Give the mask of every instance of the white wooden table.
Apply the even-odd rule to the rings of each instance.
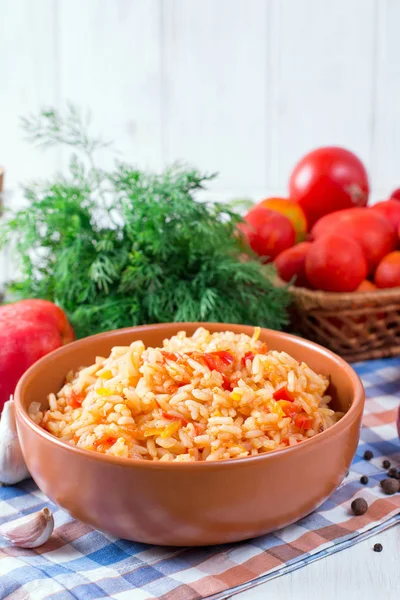
[[[397,525],[350,548],[324,558],[289,574],[278,577],[246,592],[234,596],[234,600],[350,600],[354,599],[367,600],[398,600],[400,593],[400,526]],[[382,553],[377,553],[372,550],[373,545],[378,542],[383,545]]]

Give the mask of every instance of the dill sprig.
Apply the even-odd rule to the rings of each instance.
[[[172,321],[204,321],[242,323],[278,328],[286,323],[287,291],[273,286],[274,267],[262,265],[244,246],[236,228],[241,218],[229,205],[199,200],[195,195],[215,176],[201,174],[195,169],[176,165],[159,174],[148,173],[119,161],[111,171],[102,171],[95,166],[94,153],[104,142],[89,135],[86,122],[74,107],[70,107],[65,117],[53,109],[43,110],[39,116],[24,120],[24,127],[32,142],[42,145],[65,144],[82,153],[83,157],[72,154],[68,176],[57,175],[52,181],[32,184],[24,188],[24,194],[29,203],[28,207],[12,213],[0,230],[0,244],[11,244],[19,276],[8,288],[20,298],[45,298],[58,303],[67,313],[79,336],[132,325]]]

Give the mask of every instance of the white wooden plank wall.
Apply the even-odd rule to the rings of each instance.
[[[320,144],[341,144],[354,150],[365,162],[371,174],[374,199],[379,199],[400,184],[400,9],[400,0],[179,0],[0,0],[0,161],[7,169],[7,188],[15,190],[17,183],[33,176],[45,176],[65,164],[66,154],[55,150],[39,154],[24,143],[17,119],[47,104],[62,107],[67,99],[92,110],[94,127],[107,139],[114,139],[125,159],[156,169],[175,160],[187,160],[205,170],[221,172],[212,189],[218,199],[245,196],[257,199],[270,193],[285,193],[290,168],[303,153]]]

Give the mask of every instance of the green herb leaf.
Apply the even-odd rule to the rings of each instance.
[[[24,189],[29,206],[12,214],[0,230],[0,244],[11,244],[21,277],[9,287],[19,298],[39,297],[57,302],[67,313],[79,337],[131,325],[171,321],[206,321],[240,323],[280,328],[287,322],[286,306],[289,300],[287,290],[273,286],[274,268],[264,266],[244,247],[237,230],[241,218],[230,205],[200,201],[196,195],[215,175],[204,175],[184,165],[176,165],[159,174],[148,173],[119,161],[109,173],[98,169],[95,164],[95,152],[104,143],[88,134],[85,120],[72,105],[64,118],[55,109],[47,109],[38,116],[23,121],[30,140],[42,145],[64,144],[83,154],[82,159],[75,153],[71,158],[68,177],[57,175],[53,181],[33,184]]]

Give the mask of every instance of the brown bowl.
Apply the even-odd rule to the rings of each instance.
[[[67,371],[92,363],[97,355],[107,356],[114,345],[128,345],[136,339],[142,339],[146,345],[160,345],[164,339],[183,329],[190,335],[201,324],[213,332],[228,330],[252,334],[253,327],[224,324],[175,323],[136,327],[114,331],[79,340],[49,354],[32,366],[20,380],[15,393],[17,425],[25,460],[34,480],[46,495],[76,518],[96,528],[126,539],[159,545],[205,545],[232,542],[255,537],[290,524],[311,512],[329,496],[344,478],[354,456],[358,441],[364,401],[364,391],[358,376],[346,362],[326,349],[303,339],[283,333],[262,329],[260,338],[271,348],[287,352],[297,359],[305,361],[316,371],[330,376],[334,409],[347,412],[342,419],[326,431],[296,446],[253,457],[213,462],[185,463],[164,463],[119,458],[76,448],[61,441],[35,424],[27,414],[30,402],[39,401],[46,407],[46,395],[61,388]]]

